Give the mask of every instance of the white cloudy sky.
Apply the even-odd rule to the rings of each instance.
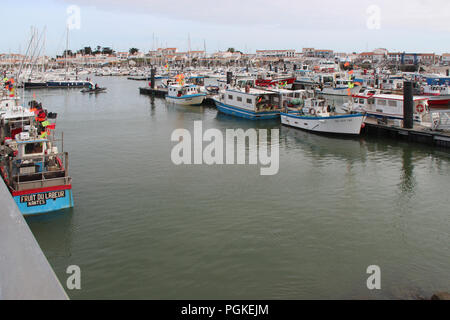
[[[153,47],[153,33],[159,46],[172,46],[185,50],[189,33],[193,49],[202,49],[205,40],[208,51],[224,50],[231,46],[241,50],[253,51],[257,49],[291,48],[300,50],[304,47],[329,48],[338,51],[363,51],[381,47],[394,51],[450,52],[450,0],[372,0],[348,1],[318,0],[314,1],[284,0],[190,0],[157,1],[153,0],[44,0],[38,1],[22,0],[20,4],[9,1],[1,5],[8,14],[2,18],[7,20],[4,25],[15,26],[0,39],[0,52],[24,50],[30,26],[47,27],[47,52],[52,55],[64,49],[64,31],[67,18],[66,8],[70,5],[79,5],[81,12],[81,28],[70,33],[70,48],[77,49],[87,45],[113,46],[115,50],[126,50],[133,46],[145,51]],[[373,16],[367,11],[370,6],[378,6],[380,10],[380,29],[369,29],[367,23]]]

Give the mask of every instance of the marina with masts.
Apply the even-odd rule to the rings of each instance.
[[[0,164],[2,199],[11,200],[48,247],[60,275],[72,254],[91,270],[90,284],[95,283],[100,259],[87,252],[92,247],[115,268],[105,279],[119,274],[118,261],[123,261],[146,281],[159,283],[152,289],[132,280],[128,290],[133,294],[148,293],[152,298],[161,291],[176,299],[176,288],[196,287],[197,265],[203,274],[217,269],[219,276],[212,273],[210,282],[218,281],[228,295],[244,281],[240,274],[252,279],[254,268],[259,279],[275,270],[284,270],[298,286],[295,268],[311,256],[318,265],[322,275],[330,273],[322,265],[330,255],[335,263],[344,259],[333,256],[337,238],[345,257],[350,261],[353,252],[370,248],[382,232],[379,251],[390,256],[383,248],[393,243],[400,247],[401,256],[390,267],[409,261],[411,250],[431,250],[434,260],[446,261],[445,251],[436,243],[445,243],[446,237],[429,240],[425,248],[408,238],[416,226],[431,224],[420,236],[434,228],[446,228],[442,221],[447,218],[448,206],[439,190],[447,190],[450,140],[450,54],[394,52],[381,48],[368,52],[339,53],[328,49],[268,49],[241,51],[234,48],[208,53],[205,39],[202,50],[193,50],[189,32],[186,51],[159,45],[153,33],[151,50],[129,49],[122,52],[112,46],[85,46],[77,50],[71,44],[71,29],[64,30],[64,51],[55,56],[47,56],[47,29],[33,29],[23,54],[0,54]],[[279,148],[280,173],[269,180],[255,175],[249,159],[248,166],[232,166],[217,158],[224,153],[216,151],[211,165],[200,166],[206,157],[203,148],[209,134],[194,131],[200,121],[206,129],[218,133],[236,129],[237,150],[244,150],[244,160],[261,147],[261,132],[277,130],[277,136],[264,148]],[[171,144],[177,131],[189,132],[194,127],[193,139],[201,137],[200,148],[189,137],[179,140],[193,146],[192,157],[196,166],[174,164]],[[306,296],[307,291],[298,294],[281,272],[268,286],[257,284],[267,297],[274,290],[284,297]],[[58,218],[64,235],[54,232],[50,241],[42,230]],[[199,282],[197,296],[211,295],[213,291],[207,282]],[[99,293],[108,297],[124,297],[106,285]],[[430,208],[439,213],[434,220],[418,214]],[[168,270],[167,283],[156,279]],[[385,297],[404,296],[393,289]],[[239,261],[242,251],[254,258]],[[90,298],[98,293],[92,288],[84,297]],[[374,224],[374,232],[364,233],[369,224]],[[239,298],[247,298],[249,293],[242,288]],[[304,272],[313,272],[314,266],[308,264]],[[183,160],[192,155],[183,149]],[[154,273],[145,276],[148,265]],[[320,290],[311,282],[309,290]],[[118,276],[122,284],[129,279]],[[276,287],[283,282],[288,289]],[[209,244],[218,250],[208,251]],[[434,287],[423,291],[430,294]]]

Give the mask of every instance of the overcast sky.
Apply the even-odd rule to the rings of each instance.
[[[176,0],[166,1],[144,0],[41,0],[37,1],[23,0],[18,2],[2,0],[2,35],[0,39],[0,52],[24,52],[29,38],[31,25],[42,30],[46,25],[46,53],[50,55],[60,54],[65,48],[65,33],[68,17],[73,24],[76,11],[67,14],[68,7],[75,5],[80,9],[79,29],[75,27],[70,33],[69,49],[76,50],[84,46],[109,46],[118,51],[127,51],[131,46],[146,50],[161,46],[178,47],[181,51],[188,48],[188,34],[190,34],[192,50],[203,50],[205,41],[207,52],[225,50],[230,47],[253,53],[257,49],[295,49],[300,50],[304,47],[314,47],[318,49],[332,49],[339,52],[359,52],[382,47],[392,51],[427,52],[441,53],[450,51],[450,0],[376,0],[344,1],[322,0],[309,1],[291,0],[228,0],[224,1],[206,0]]]

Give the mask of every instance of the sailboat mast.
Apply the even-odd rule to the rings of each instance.
[[[69,26],[67,26],[66,44],[65,57],[65,67],[66,74],[65,76],[67,81],[68,68],[67,57],[68,53],[69,41]]]
[[[188,59],[190,59],[191,53],[191,44],[190,35],[188,32]]]

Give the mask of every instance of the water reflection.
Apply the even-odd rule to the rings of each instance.
[[[34,235],[45,234],[45,237],[37,237],[39,244],[46,255],[47,259],[65,257],[70,257],[72,254],[72,245],[74,228],[74,222],[73,220],[75,208],[71,208],[55,212],[36,216],[27,217],[26,220]]]
[[[409,197],[413,197],[416,184],[416,180],[414,176],[413,152],[410,148],[405,147],[402,153],[402,166],[401,177],[400,188],[403,195],[407,195]]]
[[[356,161],[360,161],[365,162],[367,158],[367,146],[365,140],[359,137],[335,137],[320,135],[300,130],[284,127],[281,128],[282,143],[281,147],[283,147],[287,150],[295,151],[299,146],[317,160],[320,160],[329,157],[348,160],[350,164]]]

